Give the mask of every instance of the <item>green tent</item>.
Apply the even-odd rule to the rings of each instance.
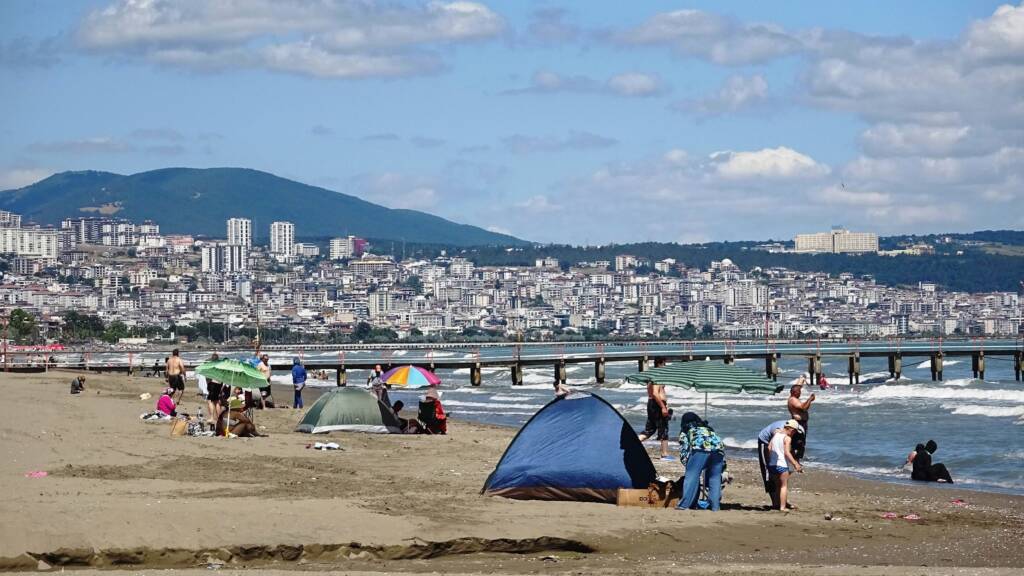
[[[401,424],[388,406],[381,402],[371,393],[361,388],[337,387],[323,394],[307,411],[297,428],[297,432],[316,433],[324,433],[334,431],[349,431],[375,433],[402,433]]]

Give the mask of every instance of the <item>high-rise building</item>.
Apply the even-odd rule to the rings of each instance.
[[[244,246],[248,249],[252,247],[252,223],[250,219],[244,218],[232,218],[227,221],[227,244]]]
[[[0,211],[0,227],[8,228],[21,228],[21,215],[5,211]]]
[[[270,249],[271,253],[278,257],[291,258],[295,253],[295,232],[294,223],[279,221],[271,223],[270,232]]]
[[[217,243],[204,245],[201,251],[201,272],[222,273],[240,272],[246,270],[248,266],[248,248],[240,244],[230,244]]]
[[[812,253],[816,252],[835,253],[861,253],[878,252],[878,235],[873,233],[861,233],[853,232],[840,228],[835,228],[829,232],[796,235],[794,240],[796,252]]]
[[[330,242],[330,250],[329,254],[331,259],[345,259],[359,256],[364,252],[367,245],[366,241],[360,238],[353,236],[348,236],[343,238],[332,238]]]

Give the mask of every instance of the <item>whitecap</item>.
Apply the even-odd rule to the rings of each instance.
[[[1024,417],[1024,406],[997,406],[966,404],[943,404],[942,408],[946,410],[950,410],[952,414],[959,415],[983,416],[996,418],[1007,417]]]
[[[721,439],[727,447],[741,449],[757,449],[757,439],[750,439],[742,441],[730,436],[727,436]]]
[[[1024,391],[1002,389],[986,390],[969,388],[935,387],[917,384],[910,385],[887,385],[875,387],[865,392],[861,397],[865,399],[891,399],[898,400],[920,398],[947,400],[980,400],[1024,403]]]

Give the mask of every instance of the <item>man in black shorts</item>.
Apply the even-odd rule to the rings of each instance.
[[[178,349],[173,349],[171,357],[167,359],[166,369],[167,379],[169,387],[173,388],[178,394],[178,401],[182,399],[185,388],[185,365],[180,357]]]
[[[661,455],[662,460],[673,460],[668,451],[668,441],[669,437],[668,430],[672,412],[667,405],[667,396],[663,385],[648,382],[647,389],[648,396],[647,405],[647,419],[643,433],[638,436],[642,442],[656,434],[656,439],[660,441]]]

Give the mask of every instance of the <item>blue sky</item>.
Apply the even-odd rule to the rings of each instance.
[[[10,0],[0,5],[0,189],[15,188],[62,170],[95,169],[131,173],[168,166],[240,166],[260,169],[390,206],[418,209],[537,241],[573,242],[688,241],[782,238],[839,224],[885,234],[1024,227],[1024,5],[993,2],[585,2],[409,2],[261,0],[210,2],[195,0],[98,0],[90,2]]]

